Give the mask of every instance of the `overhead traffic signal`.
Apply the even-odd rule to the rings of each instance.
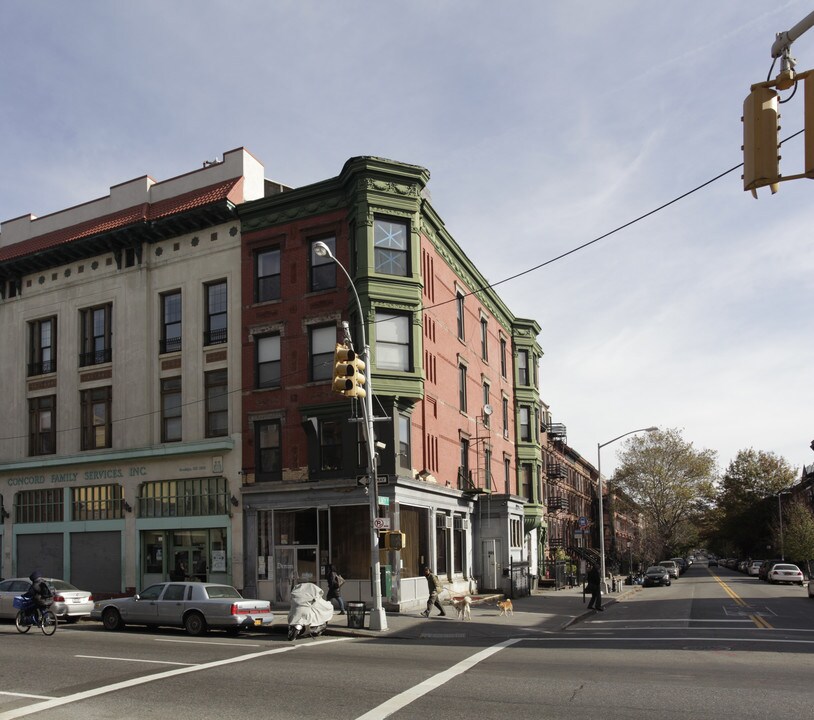
[[[780,175],[778,93],[771,88],[759,86],[754,88],[744,102],[742,122],[744,134],[743,153],[744,158],[743,173],[744,190],[752,191],[753,196],[757,197],[757,188],[769,185],[773,194],[777,192]]]
[[[354,350],[342,344],[337,344],[335,349],[334,362],[334,371],[332,388],[335,392],[349,397],[364,398],[366,394],[365,388],[366,378],[364,371],[366,366]]]

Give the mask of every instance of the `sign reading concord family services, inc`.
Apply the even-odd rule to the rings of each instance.
[[[128,478],[142,478],[148,475],[147,466],[130,466],[88,470],[81,472],[59,472],[44,474],[35,474],[12,476],[7,478],[7,486],[13,487],[70,484],[78,482],[95,482]]]

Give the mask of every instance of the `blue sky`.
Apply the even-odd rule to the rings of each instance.
[[[695,0],[667,3],[638,0],[521,0],[498,3],[481,0],[415,0],[411,2],[284,0],[143,0],[139,2],[5,0],[0,48],[0,133],[5,142],[0,172],[0,220],[48,213],[107,194],[110,186],[146,174],[160,180],[187,172],[235,147],[245,147],[266,165],[266,176],[295,187],[335,176],[349,156],[376,155],[428,167],[432,200],[451,233],[492,283],[557,257],[692,190],[742,162],[741,106],[751,84],[767,79],[775,33],[788,29],[813,10],[804,0]],[[573,255],[499,287],[513,313],[541,323],[541,391],[556,421],[567,425],[569,443],[594,463],[597,444],[649,424],[682,429],[686,440],[718,452],[722,470],[742,447],[773,451],[797,466],[814,462],[810,448],[814,345],[810,316],[814,271],[809,207],[814,185],[803,179],[782,184],[778,195],[751,199],[736,170],[673,205]],[[802,93],[781,108],[782,138],[802,129]],[[793,44],[798,70],[814,69],[814,29]],[[783,147],[783,172],[801,171],[802,137]],[[612,471],[621,442],[603,450],[602,470]]]

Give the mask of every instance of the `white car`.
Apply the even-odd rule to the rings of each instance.
[[[803,574],[799,567],[793,564],[778,563],[773,565],[767,574],[767,580],[770,584],[775,583],[786,583],[799,584],[803,587],[804,581]]]
[[[761,560],[753,560],[747,568],[747,574],[750,576],[758,576],[760,567],[763,561]]]
[[[71,584],[61,579],[51,578],[43,578],[51,589],[53,602],[51,609],[61,622],[77,622],[80,618],[89,616],[94,604],[93,597],[89,591],[80,590]],[[12,578],[0,582],[0,617],[14,619],[18,611],[13,606],[14,597],[24,594],[31,587],[31,581],[27,578]]]

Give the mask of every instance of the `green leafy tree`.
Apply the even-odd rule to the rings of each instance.
[[[771,527],[772,535],[776,548],[783,547],[783,555],[791,562],[801,563],[801,569],[808,573],[808,562],[814,559],[814,513],[801,499],[797,498],[785,502],[783,506],[783,530],[781,543],[779,520],[773,521]]]
[[[714,497],[714,482],[716,471],[716,452],[708,449],[696,449],[691,442],[685,441],[679,429],[667,429],[634,436],[627,440],[619,456],[620,463],[613,480],[614,484],[628,494],[640,508],[653,535],[651,547],[664,557],[686,549],[698,540],[694,527],[698,515],[709,507]]]
[[[718,518],[717,532],[718,544],[732,547],[732,553],[740,557],[760,557],[765,554],[767,545],[772,544],[771,525],[776,515],[772,503],[764,501],[794,484],[797,472],[785,459],[771,452],[757,451],[751,448],[739,451],[722,476],[717,500]]]

